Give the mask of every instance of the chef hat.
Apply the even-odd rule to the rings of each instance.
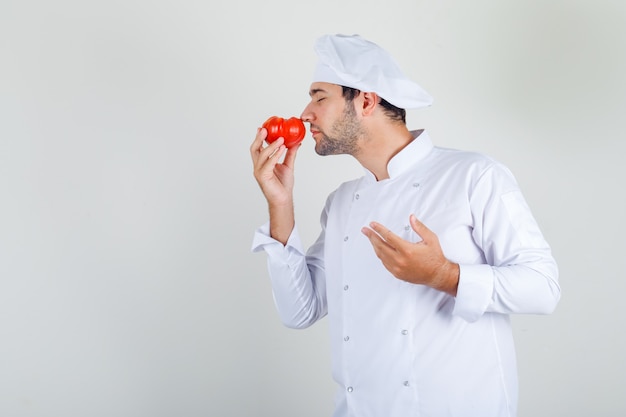
[[[325,35],[317,39],[314,47],[319,59],[314,72],[313,82],[326,82],[354,88],[366,92],[374,92],[395,106],[404,109],[413,109],[426,107],[432,104],[433,99],[424,89],[404,75],[395,61],[386,51],[374,43],[364,39],[358,35],[338,35]]]

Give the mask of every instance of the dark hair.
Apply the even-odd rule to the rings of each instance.
[[[406,124],[406,111],[393,105],[381,97],[379,103],[384,109],[384,113],[393,120],[400,121],[404,124]],[[350,87],[342,86],[343,96],[346,101],[353,101],[360,92],[360,90]]]

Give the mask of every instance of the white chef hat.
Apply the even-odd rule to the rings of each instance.
[[[338,35],[324,35],[316,40],[314,47],[319,59],[314,72],[313,82],[326,82],[358,89],[365,92],[374,92],[395,106],[404,109],[414,109],[430,106],[434,100],[424,89],[404,75],[395,61],[389,53],[376,44],[357,35]]]

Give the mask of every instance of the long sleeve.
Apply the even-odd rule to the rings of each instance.
[[[255,230],[252,247],[253,252],[265,251],[267,255],[267,262],[274,300],[279,316],[284,325],[291,328],[304,328],[308,327],[327,314],[326,291],[322,253],[323,253],[323,232],[313,246],[305,253],[296,227],[285,245],[275,240],[269,235],[269,222]]]
[[[461,264],[459,285],[454,313],[469,321],[475,321],[485,312],[491,312],[509,314],[547,314],[552,312],[560,299],[560,290],[557,265],[535,219],[510,171],[500,164],[493,164],[480,177],[472,187],[469,200],[474,222],[472,235],[474,240],[484,253],[484,264]]]

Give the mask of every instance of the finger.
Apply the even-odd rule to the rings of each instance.
[[[281,137],[279,137],[269,145],[261,148],[257,156],[257,163],[262,164],[274,157],[282,155],[279,153],[280,149],[284,147],[284,139]]]
[[[254,175],[258,181],[263,181],[263,179],[268,179],[274,177],[274,171],[286,149],[284,145],[274,144],[274,143],[266,147],[257,153],[257,155],[253,155],[253,167]]]
[[[398,244],[401,238],[395,234],[390,230],[381,224],[376,222],[370,222],[370,226],[386,243],[395,248]]]
[[[275,146],[270,148],[270,146],[264,146],[264,142],[267,136],[267,130],[264,128],[258,128],[255,138],[250,147],[250,151],[254,166],[257,168],[261,166],[263,162],[267,160],[271,152],[275,152]]]
[[[298,149],[300,148],[301,144],[297,145],[287,149],[287,151],[285,159],[283,163],[290,168],[293,169]]]
[[[268,159],[273,157],[276,156],[276,153],[283,148],[284,140],[281,136],[266,148],[268,148],[266,153],[268,154],[267,157]]]
[[[382,242],[384,242],[380,236],[371,229],[367,227],[362,227],[361,232],[371,241],[378,240]]]
[[[390,246],[383,238],[381,238],[379,234],[373,230],[367,227],[363,227],[361,230],[364,235],[369,239],[376,254],[380,258],[381,258],[391,251],[396,250]]]
[[[425,241],[430,239],[430,238],[434,233],[429,229],[420,221],[417,218],[414,214],[410,214],[410,222],[411,226],[416,233]]]
[[[277,144],[277,147],[272,146],[273,153],[272,151],[269,155],[265,156],[266,152],[263,152],[260,159],[260,163],[262,166],[266,166],[270,169],[273,170],[276,165],[280,162],[280,160],[287,150],[287,148],[282,144]]]
[[[250,147],[251,155],[255,158],[258,154],[263,148],[263,142],[267,135],[267,130],[264,128],[258,128],[257,131],[255,138]]]
[[[267,137],[267,129],[261,127],[257,129],[257,133],[253,142],[250,147],[252,157],[258,160],[263,160],[267,159],[273,155],[284,142],[284,138],[280,137],[267,146],[264,147],[264,142]]]

